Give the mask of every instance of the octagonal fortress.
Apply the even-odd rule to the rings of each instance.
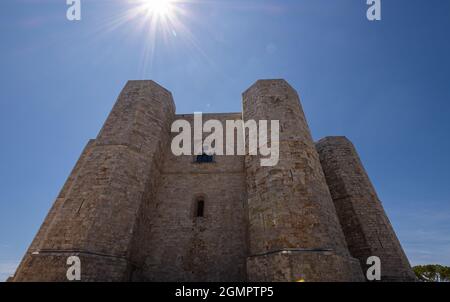
[[[14,276],[8,281],[67,281],[67,257],[78,256],[81,262],[81,281],[366,281],[367,259],[374,255],[381,259],[381,281],[411,281],[416,280],[409,263],[352,143],[344,137],[328,137],[314,143],[296,91],[285,80],[260,80],[243,93],[243,113],[204,114],[204,119],[231,120],[280,120],[279,163],[272,167],[261,167],[260,156],[174,156],[170,147],[175,133],[171,133],[171,124],[178,119],[184,119],[193,124],[194,115],[177,115],[171,92],[152,81],[129,81],[125,86],[97,138],[89,141],[25,255]]]

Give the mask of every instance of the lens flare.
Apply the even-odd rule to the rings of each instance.
[[[152,15],[156,15],[160,17],[169,17],[170,14],[172,14],[174,8],[171,0],[144,0],[143,2],[142,9],[146,11],[147,14]]]
[[[194,24],[200,24],[201,17],[195,14],[194,6],[200,4],[204,4],[203,0],[108,0],[108,2],[118,2],[116,14],[108,16],[96,30],[96,33],[113,32],[121,28],[125,28],[129,33],[124,39],[124,43],[133,39],[137,38],[141,41],[140,48],[136,50],[141,52],[140,56],[142,62],[139,67],[142,78],[147,78],[147,74],[152,70],[154,61],[158,51],[159,54],[175,53],[180,47],[182,55],[186,55],[186,51],[199,56],[213,67],[214,64],[201,47],[195,36],[191,30],[189,25]]]

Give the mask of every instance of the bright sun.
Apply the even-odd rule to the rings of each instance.
[[[198,44],[189,29],[183,21],[190,15],[186,8],[192,3],[199,0],[121,0],[129,3],[129,7],[126,11],[111,22],[110,27],[115,28],[124,24],[129,23],[134,25],[134,29],[139,32],[139,36],[142,41],[142,74],[146,73],[147,68],[152,68],[154,58],[158,44],[160,43],[167,47],[171,46],[172,42],[177,41],[181,41],[189,43],[198,51]]]
[[[156,15],[160,17],[167,17],[172,13],[173,9],[173,3],[172,5],[173,0],[145,0],[143,5],[145,9],[146,9],[148,14],[155,15]]]

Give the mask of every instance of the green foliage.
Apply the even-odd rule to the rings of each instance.
[[[424,282],[450,282],[450,267],[435,264],[433,265],[421,265],[413,267],[413,271],[414,271],[418,279]]]

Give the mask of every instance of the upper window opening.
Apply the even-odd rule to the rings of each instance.
[[[214,159],[213,155],[209,155],[205,153],[201,154],[203,155],[197,155],[196,158],[196,162],[199,163],[211,163],[215,160]]]

